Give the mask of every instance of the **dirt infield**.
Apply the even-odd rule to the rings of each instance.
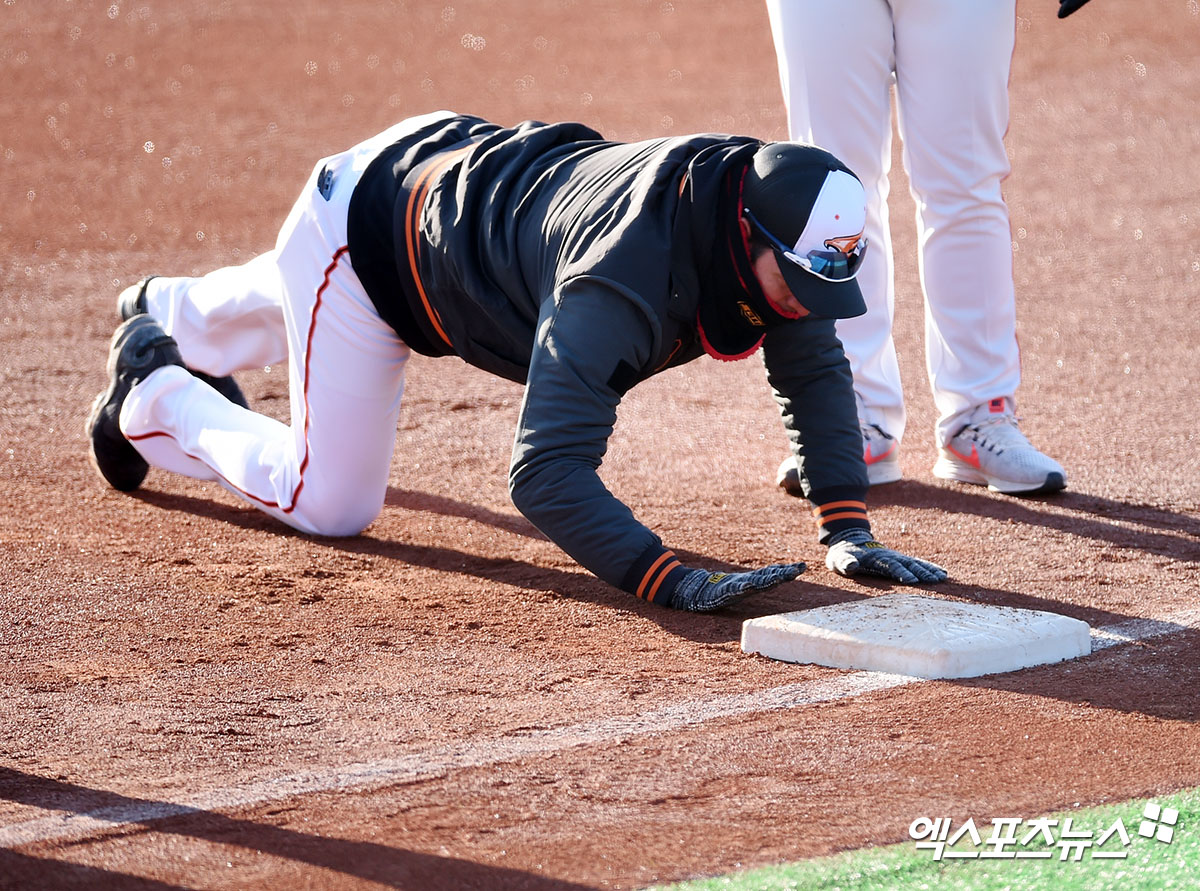
[[[83,421],[103,374],[117,290],[147,273],[194,274],[265,251],[313,162],[408,115],[448,106],[501,120],[580,119],[621,140],[706,130],[786,136],[766,16],[760,4],[647,0],[489,2],[5,0],[0,4],[0,171],[5,205],[0,215],[0,654],[0,888],[629,887],[901,840],[917,816],[1018,817],[1200,785],[1200,460],[1193,416],[1200,392],[1200,184],[1200,3],[1189,0],[1142,5],[1100,0],[1060,23],[1052,0],[1021,0],[1012,86],[1010,203],[1024,373],[1020,402],[1027,432],[1068,468],[1071,488],[1059,498],[1016,500],[934,480],[933,409],[924,378],[911,203],[897,156],[892,205],[898,255],[898,338],[911,415],[902,482],[871,492],[877,535],[951,569],[944,596],[1066,613],[1098,627],[1157,630],[1074,663],[974,681],[857,689],[861,676],[743,656],[737,638],[745,617],[875,595],[889,586],[850,582],[827,572],[806,509],[770,485],[786,442],[759,361],[692,363],[634,390],[626,401],[602,474],[613,490],[692,564],[749,567],[788,558],[810,562],[802,579],[723,615],[683,616],[643,604],[589,576],[522,519],[508,500],[504,480],[521,390],[449,360],[413,360],[385,510],[360,538],[337,540],[298,536],[217,488],[154,471],[133,497],[106,489],[88,463]],[[252,405],[286,418],[286,373],[274,367],[243,376]]]

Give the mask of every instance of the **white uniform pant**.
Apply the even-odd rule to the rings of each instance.
[[[180,367],[162,367],[132,389],[121,410],[120,429],[152,466],[215,482],[289,525],[309,533],[352,536],[370,523],[383,508],[409,349],[379,315],[351,267],[347,249],[347,214],[351,193],[369,162],[398,138],[446,112],[405,121],[344,153],[320,160],[279,233],[275,249],[241,266],[223,268],[199,278],[154,278],[146,288],[147,309],[176,340],[187,365],[215,376],[289,360],[290,426],[235,405]],[[318,175],[324,168],[335,172],[328,201],[318,190]]]
[[[971,409],[996,397],[1013,398],[1020,376],[1015,320],[1010,224],[1000,185],[1010,169],[1003,143],[1008,124],[1008,83],[1015,34],[1015,0],[767,0],[792,139],[821,145],[843,160],[860,178],[868,194],[867,236],[870,244],[859,279],[869,309],[864,316],[838,322],[838,331],[850,359],[863,420],[902,438],[906,415],[892,331],[894,308],[893,264],[887,205],[891,151],[890,87],[894,76],[903,161],[917,206],[919,266],[925,301],[925,339],[927,370],[939,415],[935,435],[941,446],[965,423]]]

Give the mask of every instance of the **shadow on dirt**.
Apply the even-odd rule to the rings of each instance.
[[[340,552],[375,556],[440,572],[448,572],[592,603],[647,618],[680,638],[704,644],[727,644],[740,639],[742,622],[752,617],[819,607],[912,588],[869,578],[857,579],[854,591],[813,582],[827,570],[822,566],[811,567],[804,576],[726,610],[710,614],[681,613],[646,603],[610,586],[580,568],[572,571],[511,559],[482,556],[453,548],[424,546],[370,537],[369,533],[350,538],[307,537],[254,510],[189,496],[141,490],[133,496],[168,510],[185,511],[251,529],[263,529],[285,536],[298,536]],[[1171,718],[1179,716],[1179,699],[1187,697],[1156,653],[1183,637],[1194,641],[1200,633],[1180,626],[1179,631],[1150,641],[1111,648],[1075,663],[1087,670],[1051,666],[957,683],[1034,694]],[[1040,511],[1021,500],[973,492],[962,492],[908,481],[871,492],[875,501],[913,507],[955,511],[1043,525],[1178,559],[1180,548],[1198,551],[1200,547],[1174,535],[1115,526],[1101,520],[1088,520]],[[929,593],[993,605],[1054,612],[1086,622],[1095,630],[1142,621],[1144,617],[1042,597],[1027,592],[954,583],[954,579],[926,589]],[[499,514],[451,499],[392,489],[388,502],[401,507],[442,513],[489,524],[529,538],[540,535],[521,518]],[[1054,497],[1054,506],[1097,514],[1106,511],[1131,521],[1192,534],[1195,521],[1154,508],[1123,505],[1090,496]],[[1141,680],[1169,681],[1170,695],[1127,694],[1120,684],[1109,685],[1105,679],[1114,665],[1124,665]],[[683,563],[723,571],[737,571],[751,568],[718,561],[708,556],[680,550],[677,554]],[[1140,689],[1131,677],[1124,678],[1130,690]],[[1131,663],[1127,651],[1143,654]],[[1070,674],[1072,685],[1059,683]]]
[[[869,499],[870,506],[889,505],[971,515],[1050,529],[1067,534],[1176,560],[1200,563],[1200,516],[1174,511],[1153,505],[1131,503],[1067,491],[1048,496],[1020,498],[992,493],[981,487],[967,487],[952,484],[938,485],[904,479],[898,483],[872,488]]]
[[[372,537],[370,531],[351,538],[307,536],[250,507],[233,506],[214,500],[142,489],[131,495],[163,509],[187,512],[250,529],[266,531],[286,537],[300,537],[341,552],[375,556],[433,570],[459,574],[639,613],[680,637],[710,644],[739,640],[742,622],[747,618],[828,605],[896,591],[915,590],[883,580],[862,577],[854,581],[861,593],[820,584],[818,580],[826,571],[822,565],[811,566],[801,578],[715,614],[680,613],[643,602],[599,580],[583,569],[565,570],[508,558],[488,557],[453,548],[421,545]],[[871,491],[874,503],[960,512],[1042,525],[1180,559],[1179,549],[1191,549],[1200,562],[1200,541],[1190,542],[1177,536],[1120,527],[1101,521],[1085,521],[1032,509],[1026,500],[905,481]],[[1098,627],[1125,623],[1142,617],[1043,597],[1027,592],[954,583],[953,574],[947,582],[924,590],[986,604],[1056,612]],[[469,519],[528,538],[545,540],[524,518],[502,514],[447,497],[389,488],[389,505]],[[1117,512],[1121,509],[1148,516],[1164,526],[1170,523],[1200,532],[1200,522],[1156,509],[1134,508],[1087,496],[1076,496],[1080,503]],[[678,548],[676,553],[685,565],[701,566],[716,571],[734,572],[754,568],[729,563]],[[1060,507],[1073,497],[1060,495],[1047,500]]]
[[[133,891],[185,891],[188,887],[91,866],[34,856],[0,847],[0,889],[16,891],[38,888],[118,888]]]
[[[548,541],[547,537],[522,516],[504,514],[485,508],[442,496],[388,486],[385,505],[416,511],[435,513],[440,515],[458,517],[489,525],[507,532],[533,539]]]
[[[740,639],[742,621],[750,617],[832,604],[865,596],[809,581],[808,575],[717,614],[682,613],[645,602],[611,586],[582,569],[568,570],[538,565],[521,560],[484,556],[453,548],[422,545],[372,537],[369,531],[354,537],[336,538],[305,535],[252,508],[228,505],[214,500],[142,489],[132,493],[132,497],[166,510],[186,512],[253,530],[266,531],[286,537],[298,537],[339,552],[375,556],[418,567],[477,578],[569,598],[641,615],[682,638],[704,643],[724,643]],[[417,504],[417,509],[470,518],[530,538],[542,538],[536,529],[520,518],[507,516],[442,497],[393,490],[397,505]],[[732,564],[688,551],[675,551],[683,563],[717,571],[734,572],[755,568]]]
[[[1200,629],[1184,628],[1177,633],[1121,646],[1110,647],[1072,662],[1036,667],[1012,673],[951,681],[961,687],[1004,691],[1151,717],[1171,721],[1195,722],[1200,719],[1200,699],[1196,692],[1200,687]]]
[[[254,856],[275,857],[306,864],[390,887],[400,888],[527,889],[531,891],[567,891],[591,887],[515,870],[368,842],[310,833],[168,802],[136,798],[26,773],[9,767],[0,767],[0,799],[77,816],[89,816],[116,824],[130,824],[157,832],[247,849]],[[176,889],[180,885],[22,853],[0,847],[0,888],[113,887],[140,889]],[[71,841],[67,848],[78,848],[78,842]],[[164,869],[169,873],[181,867]]]

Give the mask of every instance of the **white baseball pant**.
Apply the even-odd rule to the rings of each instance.
[[[288,361],[291,426],[234,405],[181,367],[160,368],[131,390],[120,411],[120,429],[150,465],[219,484],[290,526],[309,533],[339,536],[357,534],[379,514],[385,497],[409,349],[379,315],[351,267],[347,247],[347,212],[352,191],[370,161],[388,145],[446,112],[439,112],[402,122],[343,153],[320,160],[283,225],[274,249],[240,266],[227,267],[198,278],[153,278],[146,287],[147,309],[177,341],[184,360],[191,367],[215,376]],[[327,168],[335,172],[328,200],[318,190],[318,173]]]
[[[1012,399],[1021,377],[1016,336],[1010,223],[1000,186],[1010,169],[1003,142],[1008,124],[1008,82],[1015,35],[1015,0],[767,0],[792,139],[819,144],[842,159],[861,179],[869,196],[866,232],[870,245],[859,278],[869,310],[864,316],[839,322],[837,327],[852,365],[862,417],[902,439],[906,418],[892,329],[894,314],[893,258],[887,207],[892,138],[890,89],[894,80],[902,156],[917,207],[919,267],[925,300],[925,342],[927,370],[939,416],[935,432],[938,445],[945,445],[975,407],[998,396]]]

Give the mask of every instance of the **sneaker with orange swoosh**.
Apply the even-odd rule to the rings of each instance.
[[[940,454],[932,472],[937,478],[987,486],[991,491],[1015,495],[1049,493],[1066,488],[1066,473],[1060,464],[1034,447],[1019,428],[1017,418],[1010,412],[990,416],[979,422],[965,426],[939,450]]]
[[[873,486],[896,482],[903,478],[899,460],[898,441],[877,425],[860,423],[864,446],[864,460],[866,464],[869,484]],[[803,491],[800,482],[797,463],[794,456],[789,456],[779,465],[775,482],[790,495],[803,498]]]
[[[899,442],[877,424],[861,424],[864,446],[864,459],[867,465],[868,479],[872,486],[895,482],[903,478],[899,460]]]

